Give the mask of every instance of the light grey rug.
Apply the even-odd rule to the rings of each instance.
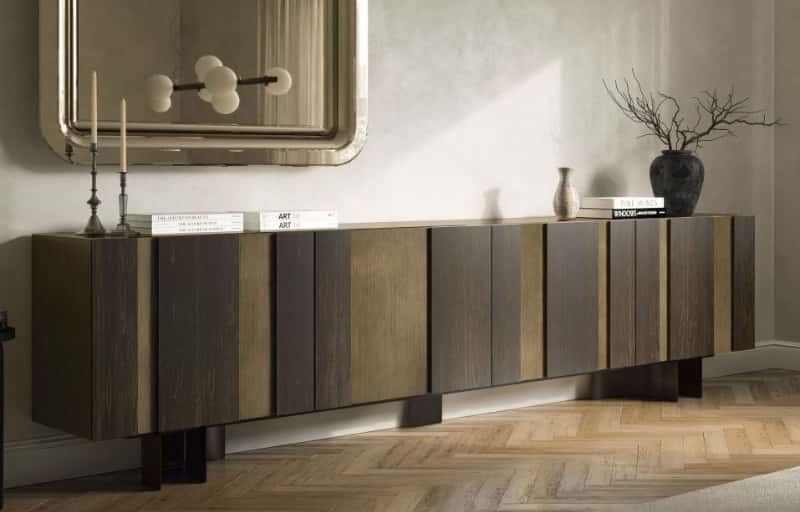
[[[759,476],[667,498],[649,503],[622,507],[615,509],[619,511],[664,512],[745,512],[758,511],[781,512],[800,512],[800,467]]]

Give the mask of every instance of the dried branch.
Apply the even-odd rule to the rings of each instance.
[[[635,94],[631,89],[631,85],[627,78],[621,84],[614,80],[613,90],[604,79],[603,84],[608,95],[627,118],[634,122],[645,126],[646,132],[639,137],[656,137],[669,149],[685,150],[698,149],[705,143],[714,141],[730,136],[736,136],[733,127],[739,125],[769,127],[784,125],[780,119],[768,120],[765,111],[748,109],[750,98],[737,99],[733,86],[725,98],[721,98],[717,90],[711,91],[703,91],[700,96],[693,98],[696,116],[695,122],[690,126],[682,113],[679,101],[675,97],[662,92],[654,93],[646,93],[634,69],[632,73],[637,90]]]

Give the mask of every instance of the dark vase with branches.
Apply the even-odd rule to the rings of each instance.
[[[691,216],[701,195],[705,171],[703,162],[694,154],[707,143],[729,136],[735,136],[733,128],[738,125],[771,127],[781,125],[780,120],[768,120],[764,111],[749,109],[749,98],[736,99],[733,87],[727,95],[720,96],[717,91],[704,91],[693,99],[693,114],[691,120],[687,119],[678,100],[673,96],[661,92],[655,93],[645,91],[635,72],[633,72],[633,86],[627,78],[621,83],[615,81],[612,89],[604,79],[603,83],[610,97],[628,119],[645,127],[645,132],[639,138],[655,137],[667,147],[650,165],[650,179],[654,195],[664,198],[666,214],[670,216]]]

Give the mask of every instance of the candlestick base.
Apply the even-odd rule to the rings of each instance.
[[[111,233],[112,236],[119,237],[137,237],[141,234],[130,227],[131,226],[126,222],[124,223],[120,222]]]
[[[107,233],[99,218],[96,214],[90,215],[90,217],[85,227],[82,231],[78,232],[79,235],[90,237],[97,237],[106,235]]]

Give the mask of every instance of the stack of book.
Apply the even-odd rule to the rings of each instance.
[[[245,231],[263,232],[300,230],[333,229],[338,228],[338,213],[333,211],[309,210],[287,210],[277,211],[202,213],[128,214],[128,221],[132,228],[142,234],[154,236],[192,234],[233,233],[241,233]]]
[[[586,218],[605,219],[621,219],[640,218],[665,217],[664,200],[660,197],[587,197],[582,200],[578,216]]]

